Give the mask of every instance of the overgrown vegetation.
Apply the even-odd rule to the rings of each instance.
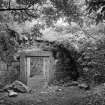
[[[66,75],[71,75],[72,79],[74,75],[78,77],[78,73],[83,79],[85,81],[89,83],[98,83],[105,82],[104,79],[105,75],[104,70],[105,63],[104,65],[104,56],[105,38],[104,33],[105,35],[104,16],[104,8],[105,10],[104,4],[104,0],[98,1],[100,0],[78,0],[80,1],[72,0],[11,0],[10,2],[7,0],[1,0],[0,3],[1,12],[0,17],[0,56],[3,61],[8,64],[17,59],[14,59],[16,54],[20,49],[29,48],[36,45],[37,47],[48,49],[44,45],[40,46],[40,44],[37,46],[36,41],[38,38],[44,41],[47,41],[48,46],[52,43],[54,49],[55,48],[58,52],[55,54],[59,53],[60,63],[62,64],[62,69],[58,67],[62,72],[65,69],[67,69],[64,71],[68,71],[70,72]],[[64,64],[69,65],[69,68],[63,68],[66,65]],[[52,46],[49,46],[50,50]],[[75,72],[73,75],[71,73]]]

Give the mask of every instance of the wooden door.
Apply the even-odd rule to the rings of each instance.
[[[48,67],[49,63],[48,65],[48,57],[27,57],[27,70],[28,82],[28,86],[35,89],[40,89],[44,86],[47,81],[49,68]],[[47,71],[47,75],[46,73]]]

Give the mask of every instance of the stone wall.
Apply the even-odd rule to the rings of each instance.
[[[1,61],[0,62],[0,88],[1,88],[7,84],[12,83],[10,82],[14,82],[13,81],[18,79],[19,69],[19,63],[17,62],[12,63],[11,65],[7,65],[7,64]]]
[[[1,88],[4,84],[5,86],[6,81],[7,81],[6,77],[7,71],[7,66],[4,62],[0,61],[0,86]]]

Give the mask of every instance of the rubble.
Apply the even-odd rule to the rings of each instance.
[[[63,89],[58,86],[50,86],[48,87],[39,93],[53,93],[63,91],[61,90]]]
[[[13,91],[14,90],[8,90],[8,96],[10,97],[14,97],[18,95],[18,93]]]
[[[64,87],[73,86],[78,86],[79,83],[76,81],[71,81],[73,82],[69,82],[65,84],[64,83]]]
[[[11,84],[10,85],[6,85],[4,88],[4,90],[8,91],[9,90],[13,90],[15,92],[27,93],[31,91],[31,89],[20,81],[17,80],[15,81]]]
[[[78,84],[78,86],[81,90],[82,89],[88,90],[89,89],[89,85],[88,85],[85,83],[80,83],[82,84]]]

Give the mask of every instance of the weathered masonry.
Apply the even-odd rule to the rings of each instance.
[[[46,51],[38,50],[36,51],[26,51],[21,53],[20,58],[20,75],[19,79],[24,83],[28,85],[29,87],[34,88],[41,88],[47,84],[51,83],[50,82],[53,78],[54,74],[53,63],[54,65],[54,60],[52,56],[52,53],[50,51]]]

